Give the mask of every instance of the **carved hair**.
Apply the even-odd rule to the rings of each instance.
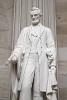
[[[40,18],[42,16],[42,12],[39,8],[33,7],[30,12],[31,15],[33,11],[37,11],[35,12],[40,15]]]

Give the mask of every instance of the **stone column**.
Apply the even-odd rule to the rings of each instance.
[[[14,0],[14,13],[13,26],[13,33],[12,40],[13,38],[12,43],[12,49],[16,43],[20,33],[21,23],[21,0]]]

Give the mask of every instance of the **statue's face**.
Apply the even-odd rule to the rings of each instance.
[[[31,13],[32,25],[37,25],[40,21],[40,15],[35,11],[34,11]]]

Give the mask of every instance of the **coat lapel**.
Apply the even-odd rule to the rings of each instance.
[[[40,25],[40,31],[38,37],[38,42],[41,36],[45,30],[46,29],[40,22],[39,27]],[[32,32],[31,34],[32,28],[32,24],[29,28],[28,37],[31,43],[31,36]]]
[[[45,28],[41,23],[40,26],[40,31],[39,38],[40,38],[45,30]]]

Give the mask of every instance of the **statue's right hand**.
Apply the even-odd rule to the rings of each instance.
[[[16,64],[18,60],[17,56],[13,56],[11,59],[11,63]]]
[[[10,63],[16,64],[18,60],[18,59],[15,55],[13,56],[12,56],[9,58],[8,59],[5,63],[5,65],[8,65]]]

